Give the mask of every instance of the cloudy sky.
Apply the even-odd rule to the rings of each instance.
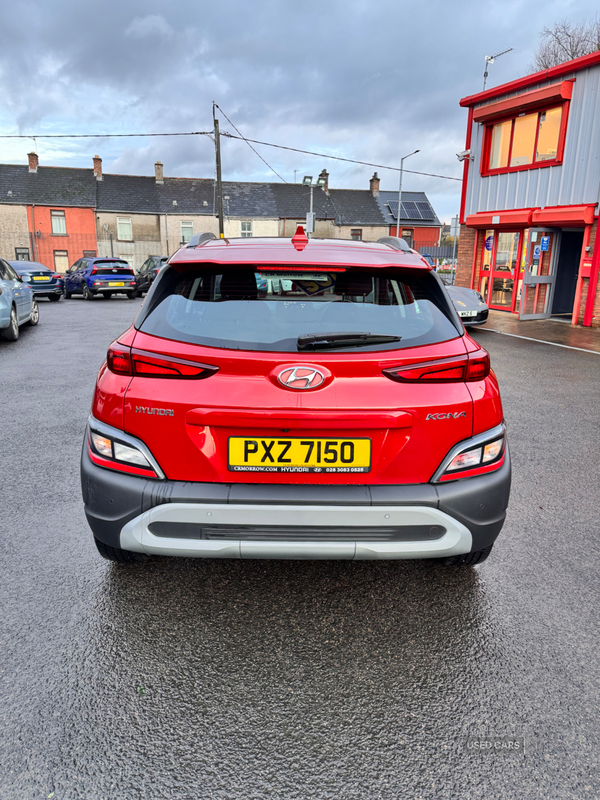
[[[482,89],[484,56],[513,47],[490,67],[489,87],[526,75],[542,28],[564,18],[579,22],[594,17],[598,0],[459,0],[453,3],[442,0],[378,0],[306,0],[300,4],[273,0],[171,0],[106,0],[101,4],[75,0],[23,0],[0,8],[0,134],[99,133],[159,133],[212,129],[212,101],[217,102],[235,125],[249,138],[396,167],[400,157],[416,149],[422,151],[404,163],[406,168],[460,178],[461,170],[455,154],[464,148],[466,112],[458,107],[459,99]],[[26,163],[26,153],[36,147],[42,165],[91,166],[94,153],[101,155],[105,172],[152,174],[155,160],[163,161],[166,176],[213,177],[215,148],[207,136],[112,139],[0,139],[0,163]],[[327,167],[332,188],[366,188],[374,169],[261,146],[257,150],[288,183]],[[244,142],[222,141],[223,179],[253,181],[279,181]],[[426,191],[441,218],[447,221],[458,211],[460,182],[405,174],[404,189]],[[379,168],[382,189],[398,189],[398,172]],[[229,122],[221,116],[221,130],[234,132]]]

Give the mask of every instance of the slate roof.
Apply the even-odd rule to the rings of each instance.
[[[425,193],[423,192],[412,192],[402,191],[402,205],[408,202],[411,203],[423,202],[428,204],[433,214],[433,219],[424,219],[419,215],[404,217],[401,218],[401,224],[423,227],[440,227],[441,223],[437,217]],[[380,191],[378,198],[378,204],[387,224],[395,226],[397,223],[396,214],[391,213],[388,203],[394,203],[394,209],[397,210],[398,191]]]
[[[72,207],[96,207],[96,182],[91,169],[52,167],[39,167],[37,173],[29,173],[28,166],[0,164],[0,203],[29,204]]]
[[[101,182],[96,180],[92,169],[39,167],[36,174],[29,173],[27,165],[0,165],[0,203],[90,207],[102,211],[132,213],[214,215],[215,192],[214,179],[165,178],[163,184],[156,184],[154,176],[131,176],[105,173]],[[310,188],[299,184],[233,182],[223,182],[223,203],[225,216],[282,219],[300,219],[305,217],[310,205]],[[382,192],[375,198],[369,190],[331,189],[326,193],[320,188],[313,188],[313,206],[317,219],[330,219],[341,225],[389,226],[397,223],[387,203],[397,200],[397,192]],[[403,218],[401,223],[428,227],[441,225],[433,211],[433,220]],[[424,192],[403,192],[403,201],[428,202]]]

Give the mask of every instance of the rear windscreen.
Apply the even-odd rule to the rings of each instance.
[[[134,274],[128,263],[117,261],[104,261],[102,262],[97,262],[92,266],[95,270],[95,274],[103,275],[108,275],[115,274],[115,272],[122,274]]]
[[[181,272],[172,267],[159,279],[147,309],[143,309],[140,328],[145,333],[173,340],[229,349],[292,352],[306,351],[306,340],[315,334],[319,340],[318,349],[327,351],[386,350],[435,343],[455,338],[460,335],[451,318],[447,297],[435,278],[426,270],[381,269],[365,270],[349,269],[302,271],[250,268],[187,268]]]

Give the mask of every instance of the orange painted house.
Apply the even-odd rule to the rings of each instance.
[[[66,271],[70,265],[83,256],[95,256],[97,252],[97,244],[94,208],[71,207],[57,204],[50,206],[31,205],[27,207],[28,222],[33,252],[31,258],[60,273]]]

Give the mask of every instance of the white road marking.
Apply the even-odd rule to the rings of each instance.
[[[593,354],[600,355],[600,352],[584,348],[575,347],[549,341],[545,340],[541,340],[530,337],[509,333],[488,328],[483,328],[482,330],[512,337],[549,345],[561,347],[566,349],[570,349]]]

